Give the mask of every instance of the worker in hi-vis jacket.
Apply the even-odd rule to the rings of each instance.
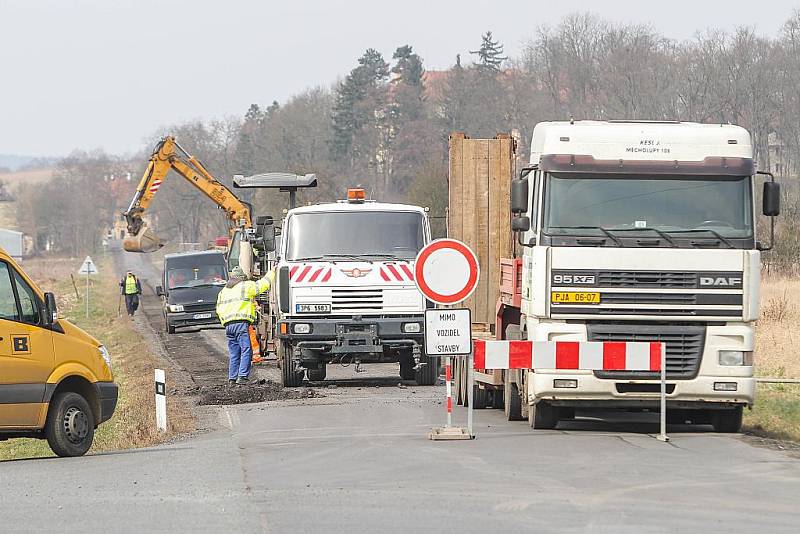
[[[216,312],[222,324],[225,328],[229,354],[229,367],[228,378],[230,384],[248,384],[252,363],[252,349],[249,328],[256,320],[256,296],[269,290],[275,278],[274,270],[269,272],[259,280],[249,281],[241,267],[237,266],[231,271],[227,284],[220,292],[217,299]]]
[[[127,271],[126,275],[120,282],[121,293],[124,295],[126,308],[129,317],[133,317],[139,305],[139,296],[142,292],[140,281],[138,279],[131,271]]]

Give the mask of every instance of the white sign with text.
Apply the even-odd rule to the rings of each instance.
[[[467,355],[472,352],[471,325],[471,315],[469,309],[430,309],[425,311],[425,353],[430,356],[444,356]]]

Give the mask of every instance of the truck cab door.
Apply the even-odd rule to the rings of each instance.
[[[0,260],[0,428],[34,428],[41,425],[46,406],[44,402],[46,383],[54,364],[53,332],[44,326],[44,304],[30,285],[10,264]]]

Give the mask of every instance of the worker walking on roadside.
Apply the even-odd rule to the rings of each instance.
[[[121,293],[125,298],[126,309],[129,317],[133,317],[139,305],[139,296],[142,292],[140,281],[138,279],[131,271],[127,271],[126,275],[120,282]]]
[[[249,328],[256,320],[256,296],[269,290],[275,278],[275,272],[271,271],[257,281],[249,281],[242,268],[238,266],[233,269],[225,286],[220,292],[217,299],[216,313],[225,329],[229,353],[229,369],[228,378],[230,384],[248,384],[252,363],[252,349]]]

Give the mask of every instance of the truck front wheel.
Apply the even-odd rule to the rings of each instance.
[[[94,416],[88,403],[84,397],[74,392],[57,393],[50,403],[45,428],[45,432],[48,443],[53,452],[60,457],[71,457],[84,455],[90,448],[93,440],[94,430]]]
[[[743,407],[739,406],[733,409],[715,410],[711,415],[711,423],[715,431],[719,433],[737,433],[741,431],[743,411]]]
[[[504,412],[508,421],[519,421],[523,420],[522,411],[522,400],[515,384],[512,383],[510,377],[510,373],[506,372],[505,374],[504,389]]]
[[[416,380],[416,372],[414,368],[414,360],[412,355],[410,351],[402,351],[399,356],[400,376],[402,380]]]
[[[299,387],[302,383],[304,372],[303,370],[296,371],[293,355],[294,351],[293,347],[287,343],[280,343],[282,380],[284,387]]]

